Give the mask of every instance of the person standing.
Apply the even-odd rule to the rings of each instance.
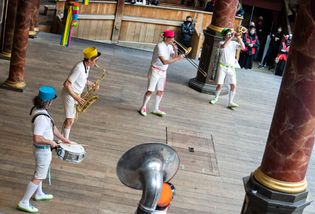
[[[290,35],[284,35],[281,42],[278,55],[276,58],[276,63],[277,63],[275,71],[275,75],[280,76],[282,76],[286,63],[288,55],[288,54],[290,47],[291,40]]]
[[[234,103],[234,98],[236,91],[236,83],[235,60],[235,55],[238,48],[244,49],[245,47],[240,35],[236,37],[237,41],[233,41],[234,35],[231,29],[226,28],[221,31],[224,41],[219,42],[219,49],[220,55],[219,62],[216,79],[217,86],[216,87],[215,97],[209,101],[210,104],[214,104],[218,101],[220,93],[222,88],[222,84],[224,84],[225,78],[230,87],[228,108],[232,110],[240,105]]]
[[[257,34],[260,45],[259,46],[254,57],[254,60],[257,61],[261,61],[262,55],[263,53],[266,40],[265,31],[264,20],[262,16],[259,16],[256,25],[256,34]]]
[[[62,97],[64,105],[65,115],[66,118],[63,125],[63,134],[65,138],[69,139],[70,131],[75,119],[76,115],[76,104],[80,105],[84,105],[86,101],[82,98],[80,96],[84,89],[86,85],[89,87],[95,87],[97,90],[99,86],[88,80],[89,72],[91,67],[95,66],[101,54],[95,47],[88,47],[83,50],[84,59],[76,64],[72,69],[66,80],[63,85],[62,93]]]
[[[278,53],[278,52],[283,34],[282,28],[283,27],[279,26],[276,33],[271,34],[270,38],[271,38],[268,50],[266,55],[263,60],[262,64],[259,65],[259,69],[261,67],[268,66],[268,68],[269,70],[273,68],[275,59]]]
[[[51,116],[48,111],[53,101],[56,97],[56,93],[54,88],[50,86],[40,86],[38,95],[33,100],[34,107],[32,109],[30,114],[32,115],[33,143],[34,148],[33,152],[35,159],[35,171],[34,175],[32,179],[27,186],[26,191],[24,195],[18,204],[17,207],[18,210],[24,211],[32,213],[38,212],[38,209],[30,204],[31,197],[35,194],[34,200],[38,201],[45,200],[49,200],[53,199],[53,195],[49,194],[44,194],[42,186],[42,180],[46,179],[52,158],[51,148],[54,148],[58,145],[53,141],[54,135],[58,138],[64,143],[70,143],[70,141],[63,136],[54,124],[54,122]]]
[[[147,105],[150,99],[153,92],[157,89],[154,109],[152,113],[153,114],[161,117],[167,114],[160,110],[159,106],[163,96],[164,92],[165,85],[168,65],[176,62],[184,58],[185,56],[184,54],[178,55],[177,52],[177,48],[174,43],[174,38],[175,34],[173,30],[165,30],[163,34],[163,41],[159,42],[155,47],[153,53],[151,64],[148,74],[148,85],[147,90],[144,96],[143,103],[138,112],[143,116],[147,116]]]
[[[243,41],[245,44],[245,48],[241,53],[239,63],[241,68],[250,69],[252,68],[253,63],[253,59],[256,53],[259,46],[259,41],[257,36],[255,27],[251,26],[249,29],[249,33],[245,33],[243,40]]]
[[[191,16],[187,16],[185,21],[184,22],[181,26],[181,36],[183,45],[187,47],[191,47],[191,42],[194,31],[194,25],[193,20]]]

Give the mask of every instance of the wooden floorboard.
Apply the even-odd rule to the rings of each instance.
[[[235,100],[242,106],[234,112],[226,108],[228,97],[223,95],[216,105],[209,105],[210,96],[194,91],[187,86],[188,80],[196,75],[195,69],[186,61],[181,61],[169,67],[166,93],[160,105],[168,114],[165,118],[159,118],[150,114],[145,119],[136,112],[142,101],[147,82],[146,77],[152,53],[110,45],[73,39],[71,47],[67,48],[59,46],[59,36],[41,33],[37,39],[29,41],[26,63],[26,76],[27,88],[21,93],[0,89],[0,213],[10,214],[21,213],[15,209],[34,171],[34,160],[32,152],[31,125],[29,111],[32,106],[32,98],[36,95],[38,87],[43,84],[49,84],[55,86],[59,95],[51,110],[58,128],[61,127],[64,117],[61,95],[62,84],[75,62],[81,60],[81,50],[85,47],[93,45],[98,47],[102,54],[99,64],[107,69],[110,75],[101,83],[99,94],[100,99],[81,116],[71,131],[71,139],[86,146],[87,155],[81,164],[73,164],[62,161],[54,155],[52,165],[52,186],[44,182],[44,190],[55,195],[51,202],[33,202],[43,214],[67,213],[90,214],[129,214],[134,212],[141,197],[141,191],[131,189],[121,184],[116,174],[116,165],[120,157],[133,146],[144,143],[166,143],[166,126],[169,133],[183,134],[200,139],[213,140],[213,148],[199,147],[193,157],[185,149],[194,140],[185,141],[185,135],[181,136],[176,142],[176,146],[182,155],[183,161],[173,182],[178,190],[169,213],[174,214],[233,214],[240,213],[245,193],[242,178],[254,171],[260,164],[266,143],[281,79],[268,72],[259,72],[255,70],[238,70],[238,89]],[[315,170],[313,154],[307,175],[310,193],[315,194]],[[0,59],[0,83],[8,77],[9,62]],[[217,173],[203,173],[200,169],[192,170],[188,165],[193,162],[201,168],[208,165],[217,168]],[[315,205],[312,204],[305,209],[305,214],[315,214]],[[93,69],[91,73],[91,81],[100,76],[100,71]],[[154,95],[149,105],[149,111],[153,109]],[[210,159],[215,162],[207,163]],[[202,155],[199,159],[196,155]]]

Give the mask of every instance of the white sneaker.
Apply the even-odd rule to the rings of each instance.
[[[166,115],[166,113],[160,110],[156,110],[158,111],[153,111],[152,114],[162,117]]]
[[[239,107],[239,105],[233,102],[229,104],[228,107],[233,108]]]
[[[146,116],[147,116],[146,108],[142,108],[138,111],[139,113],[139,114],[145,117]]]
[[[26,204],[28,203],[19,202],[18,206],[17,204],[17,209],[23,211],[31,213],[37,213],[39,210],[35,207],[30,204],[31,203]]]
[[[216,97],[214,98],[209,101],[210,104],[214,104],[218,101],[218,97]]]
[[[44,194],[42,195],[35,195],[34,199],[37,201],[40,201],[49,200],[53,199],[53,195],[51,194]]]

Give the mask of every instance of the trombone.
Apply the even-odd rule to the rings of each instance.
[[[199,66],[196,62],[191,59],[186,57],[191,51],[193,49],[190,47],[187,48],[179,42],[175,40],[174,39],[175,44],[181,48],[178,48],[178,52],[185,55],[185,59],[197,69],[197,71],[199,71],[203,76],[207,77],[207,72],[205,71],[201,68]]]

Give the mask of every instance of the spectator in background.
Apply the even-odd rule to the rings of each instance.
[[[256,28],[252,26],[249,29],[249,34],[248,32],[244,34],[243,40],[245,47],[241,52],[241,54],[239,62],[241,68],[250,69],[252,68],[253,60],[253,58],[259,46],[259,42],[258,38],[256,34]]]
[[[131,0],[131,4],[144,5],[146,5],[146,0]]]
[[[191,16],[187,16],[185,21],[184,22],[181,26],[181,34],[182,44],[187,47],[191,47],[191,42],[192,36],[194,32],[194,25],[193,20]]]
[[[279,47],[281,42],[281,38],[283,37],[282,27],[280,26],[279,26],[276,33],[271,34],[271,39],[267,53],[264,59],[262,64],[259,65],[259,67],[269,66],[268,67],[269,70],[273,68],[274,66],[274,62],[276,57],[278,53]]]
[[[156,5],[156,6],[160,4],[160,1],[158,0],[150,0],[147,2],[151,5]]]
[[[282,76],[284,68],[285,68],[286,63],[289,50],[292,37],[292,33],[291,35],[284,35],[281,42],[278,55],[275,60],[277,64],[276,67],[275,71],[275,75]]]
[[[259,16],[256,25],[256,33],[260,42],[260,45],[254,57],[255,62],[256,61],[260,61],[261,59],[262,52],[264,51],[265,41],[265,36],[264,21],[262,16]]]
[[[243,17],[245,13],[244,9],[243,8],[241,3],[239,1],[236,12],[236,16],[241,17]]]
[[[215,0],[211,0],[207,2],[206,5],[205,9],[204,10],[209,12],[213,12],[214,10]]]
[[[263,39],[264,35],[264,21],[262,16],[259,16],[256,24],[256,32],[259,40],[261,41]]]
[[[251,21],[249,24],[249,25],[248,29],[252,27],[256,28],[255,27],[255,22]]]

